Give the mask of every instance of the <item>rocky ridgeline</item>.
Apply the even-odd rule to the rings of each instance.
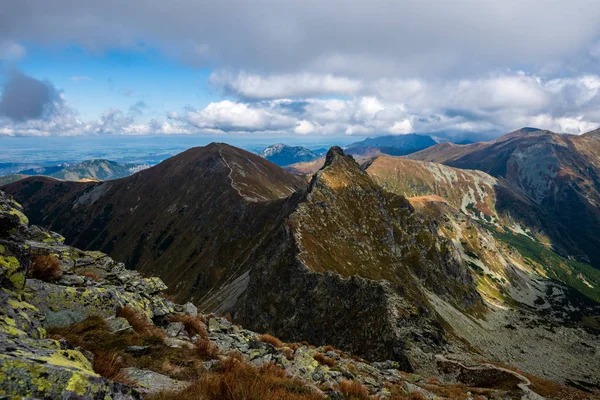
[[[438,357],[440,376],[446,383],[401,371],[398,363],[392,361],[372,363],[350,356],[329,346],[319,347],[295,343],[285,344],[272,337],[245,330],[223,317],[200,314],[192,303],[176,305],[161,294],[167,288],[159,278],[145,278],[100,252],[79,250],[65,245],[60,235],[29,225],[20,205],[0,192],[0,388],[0,398],[133,399],[175,393],[175,398],[203,374],[218,374],[224,361],[234,359],[259,372],[270,366],[284,371],[286,378],[305,388],[310,397],[299,398],[539,398],[528,389],[529,381],[519,374],[489,365],[467,366]],[[107,367],[100,368],[101,354],[96,349],[107,344],[123,351],[114,355],[110,365],[120,369],[107,378]],[[57,260],[58,269],[44,269],[37,265],[50,259]],[[139,329],[131,315],[142,316],[146,333],[138,334]],[[36,273],[45,279],[28,279],[32,271]],[[195,331],[185,322],[195,321]]]

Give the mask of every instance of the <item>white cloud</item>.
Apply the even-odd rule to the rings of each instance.
[[[298,125],[294,128],[294,132],[298,134],[304,135],[312,133],[315,131],[315,127],[310,121],[304,120],[300,120],[302,121],[298,121]]]
[[[301,73],[281,75],[262,76],[255,74],[250,74],[243,71],[236,74],[224,71],[219,71],[211,74],[210,81],[213,85],[220,87],[227,91],[246,98],[257,99],[273,99],[285,97],[300,97],[326,95],[354,95],[360,91],[362,84],[358,80],[326,74],[322,75],[307,73]]]
[[[212,102],[200,110],[188,105],[180,110],[172,110],[145,123],[137,121],[146,115],[146,105],[142,102],[134,103],[126,112],[116,109],[108,109],[95,121],[81,122],[63,98],[54,106],[57,112],[38,121],[0,121],[0,126],[7,125],[0,134],[28,135],[33,134],[171,134],[176,133],[237,134],[360,135],[406,134],[412,132],[495,132],[499,134],[524,126],[533,126],[560,132],[579,133],[600,127],[600,76],[587,74],[582,76],[547,80],[537,76],[520,72],[506,71],[471,80],[463,79],[440,81],[417,79],[405,80],[383,79],[360,81],[355,95],[335,98],[318,98],[314,92],[307,97],[264,100],[226,100]],[[278,80],[265,77],[258,80],[269,83]],[[312,76],[316,82],[324,82],[324,77]],[[265,93],[258,85],[253,89],[257,93]],[[317,87],[309,83],[303,87]]]

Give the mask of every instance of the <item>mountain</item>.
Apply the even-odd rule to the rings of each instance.
[[[21,170],[18,173],[0,177],[0,184],[4,184],[16,181],[26,176],[48,176],[63,180],[71,181],[92,180],[112,180],[122,178],[149,167],[150,165],[126,163],[119,163],[102,159],[86,160],[79,163],[63,163],[55,166],[37,167]]]
[[[33,177],[6,186],[6,190],[16,194],[23,201],[31,220],[62,232],[68,242],[76,246],[101,250],[141,272],[160,276],[169,286],[177,288],[177,298],[198,301],[214,286],[218,287],[228,282],[233,271],[245,272],[244,260],[281,219],[290,205],[287,197],[305,186],[305,182],[256,155],[224,144],[212,144],[186,151],[155,166],[123,179],[98,183],[65,182],[43,177]]]
[[[299,146],[290,146],[283,144],[275,144],[266,148],[259,153],[260,156],[270,161],[279,166],[283,166],[300,162],[308,162],[318,158],[319,156],[307,148]]]
[[[382,156],[365,165],[366,172],[385,189],[408,197],[415,207],[435,213],[441,227],[439,233],[454,240],[466,262],[487,270],[491,269],[500,274],[495,280],[483,282],[495,286],[495,292],[503,289],[497,280],[506,279],[515,274],[504,272],[504,267],[515,261],[522,265],[537,265],[550,277],[576,289],[590,298],[600,302],[600,271],[594,270],[590,265],[563,258],[552,252],[551,244],[539,231],[550,229],[544,210],[530,198],[504,180],[497,179],[481,171],[460,169],[434,163],[416,161],[398,157]],[[519,251],[505,254],[506,246],[516,247]],[[526,250],[528,246],[538,254],[534,258]],[[523,222],[523,215],[527,215],[528,223]],[[468,253],[476,256],[467,257]]]
[[[435,140],[429,136],[417,134],[406,134],[404,135],[391,135],[372,138],[368,138],[362,141],[351,144],[346,149],[346,153],[354,155],[366,155],[377,151],[383,154],[396,155],[406,155],[428,148],[437,144]]]
[[[476,392],[480,398],[537,399],[541,393],[548,399],[576,398],[580,399],[593,398],[586,391],[559,385],[547,380],[484,361],[474,361],[467,366],[461,361],[442,355],[436,356],[436,369],[427,375],[408,374],[394,361],[370,362],[330,346],[313,346],[307,343],[284,342],[273,336],[250,331],[222,316],[201,313],[192,303],[176,304],[165,296],[166,285],[157,277],[144,277],[100,252],[82,250],[65,245],[62,235],[29,224],[20,205],[0,191],[0,280],[3,289],[0,295],[0,392],[7,398],[118,399],[205,399],[210,400],[252,398],[268,400],[314,400],[326,398],[395,398],[469,398]]]
[[[514,188],[518,190],[539,206],[542,212],[537,218],[544,221],[544,226],[540,234],[546,236],[560,253],[591,264],[600,269],[600,132],[594,131],[580,136],[559,134],[532,128],[523,128],[492,141],[466,145],[440,144],[409,156],[410,159],[438,162],[455,167],[480,170],[506,182]],[[523,215],[524,223],[530,223]]]
[[[533,239],[537,237],[497,207],[502,193],[523,209],[538,206],[528,197],[487,174],[419,164],[396,165],[384,156],[361,166],[339,148],[329,150],[324,165],[308,183],[258,156],[224,144],[213,144],[191,149],[152,168],[121,180],[98,183],[63,182],[40,177],[29,178],[3,187],[24,204],[24,210],[33,221],[59,230],[69,244],[104,251],[142,274],[162,277],[178,300],[190,300],[206,312],[231,313],[235,321],[255,331],[268,331],[289,341],[304,340],[321,345],[329,344],[373,361],[391,359],[404,371],[455,376],[457,368],[477,365],[482,359],[516,367],[530,374],[596,392],[600,384],[595,372],[600,361],[599,342],[599,304],[593,299],[600,281],[582,265],[561,257]],[[582,283],[594,289],[582,295],[576,286]],[[414,182],[403,183],[402,175],[415,176]],[[402,191],[414,187],[408,199]]]

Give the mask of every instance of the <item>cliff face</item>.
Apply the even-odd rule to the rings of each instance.
[[[412,369],[407,350],[415,343],[427,351],[437,351],[445,342],[443,330],[427,299],[426,291],[434,292],[464,311],[483,306],[469,271],[457,261],[451,244],[437,236],[431,222],[417,215],[404,197],[385,192],[370,179],[352,158],[344,155],[340,148],[332,148],[328,154],[325,166],[314,176],[305,196],[273,239],[259,251],[260,257],[254,260],[247,290],[235,307],[235,317],[254,328],[271,330],[285,337],[304,337],[314,342],[329,343],[375,359],[393,359],[401,361],[406,369]]]

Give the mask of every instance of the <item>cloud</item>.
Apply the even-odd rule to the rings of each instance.
[[[3,41],[0,37],[0,61],[17,61],[25,57],[26,53],[26,49],[21,45],[13,41],[5,39]]]
[[[495,68],[525,66],[535,67],[553,62],[578,63],[581,58],[592,53],[599,34],[600,9],[595,1],[581,0],[544,2],[542,7],[537,0],[508,0],[500,2],[473,0],[425,0],[418,2],[407,0],[358,0],[350,2],[342,0],[304,0],[247,2],[242,0],[223,2],[203,2],[184,0],[173,3],[160,0],[131,0],[125,8],[119,0],[57,0],[50,2],[22,0],[4,4],[0,20],[0,40],[27,41],[42,43],[77,43],[93,51],[124,49],[138,51],[140,47],[158,48],[164,53],[200,66],[219,66],[278,75],[302,72],[347,75],[353,78],[396,77],[463,77]]]
[[[328,95],[354,95],[360,91],[362,84],[359,80],[327,74],[321,75],[306,73],[264,76],[242,72],[235,74],[223,71],[218,71],[211,74],[209,80],[213,85],[224,89],[227,93],[231,93],[244,98],[255,99],[273,99],[285,97],[298,97]]]
[[[4,83],[0,97],[0,116],[4,116],[15,121],[24,121],[32,119],[38,119],[46,115],[53,113],[55,109],[62,101],[58,91],[54,88],[50,82],[38,80],[23,73],[17,70],[13,70],[8,73],[8,77]]]
[[[580,133],[600,127],[600,76],[589,74],[575,77],[548,79],[518,71],[503,71],[475,79],[434,80],[416,79],[393,79],[357,80],[354,96],[344,96],[332,90],[332,96],[319,96],[323,91],[305,89],[319,87],[314,83],[323,82],[332,77],[311,75],[312,83],[302,82],[306,96],[269,99],[250,98],[231,92],[238,100],[214,101],[202,108],[187,105],[179,110],[169,110],[162,115],[149,115],[152,119],[148,122],[139,122],[141,116],[148,114],[148,105],[141,100],[124,110],[108,108],[94,121],[81,121],[62,96],[56,97],[39,119],[0,119],[1,134],[24,135],[127,134],[244,134],[248,135],[267,134],[277,136],[293,134],[304,135],[367,135],[404,134],[412,132],[444,132],[460,136],[465,133],[501,134],[523,126],[533,126],[559,132]],[[51,93],[57,93],[50,83],[27,78],[49,89]],[[282,78],[265,76],[257,81],[269,83]],[[266,93],[259,85],[252,90],[260,94]]]

